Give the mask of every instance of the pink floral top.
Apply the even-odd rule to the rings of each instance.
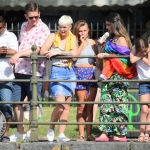
[[[30,31],[26,32],[28,22],[24,22],[21,27],[20,35],[20,39],[19,40],[20,44],[18,52],[24,51],[31,48],[33,44],[39,47],[43,47],[42,46],[49,35],[50,33],[50,31],[47,25],[40,20],[39,21]],[[25,74],[30,75],[32,75],[32,62],[30,58],[19,58],[16,64],[15,65],[15,73]],[[39,77],[43,77],[45,74],[45,72],[46,58],[38,58],[37,63],[37,76]]]

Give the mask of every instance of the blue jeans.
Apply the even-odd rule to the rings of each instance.
[[[69,96],[72,96],[73,92],[74,93],[76,85],[76,82],[50,82],[50,91],[52,95],[53,98],[58,97],[67,96],[65,97]],[[73,70],[73,68],[63,67],[56,66],[52,66],[51,74],[50,75],[50,79],[53,80],[76,80],[76,76]]]
[[[150,94],[150,83],[139,83],[139,95]]]
[[[11,102],[12,100],[12,95],[13,89],[12,82],[4,82],[6,83],[2,82],[4,83],[0,83],[0,101],[7,102]],[[12,116],[12,104],[0,104],[0,108],[6,118],[11,118]]]
[[[28,97],[28,101],[30,101],[32,98],[32,84],[29,82],[13,82],[14,92],[13,90],[12,101],[16,102],[23,101],[24,101],[24,100],[26,96]],[[15,79],[29,79],[33,76],[30,75],[15,73]],[[37,100],[40,101],[41,92],[42,88],[42,84],[43,86],[42,82],[38,82],[37,85]],[[42,79],[38,77],[36,77],[39,79]]]

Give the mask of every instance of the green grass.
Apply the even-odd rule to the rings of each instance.
[[[68,125],[65,132],[66,136],[72,139],[76,139],[78,136],[78,132],[77,125]],[[52,112],[55,107],[53,106],[45,106],[47,107],[43,107],[43,116],[42,114],[43,119],[38,122],[48,122],[50,121],[50,117]],[[46,139],[47,129],[48,131],[48,125],[39,125],[38,127],[38,131],[39,139]],[[76,122],[76,112],[77,108],[75,106],[71,106],[70,111],[69,118],[69,122]],[[93,134],[94,136],[98,136],[99,135],[99,131],[97,127],[97,125],[93,125]],[[99,110],[98,108],[96,117],[94,121],[94,122],[98,122],[99,114]],[[58,125],[56,125],[55,128],[55,137],[59,136],[58,135]],[[10,129],[9,133],[10,135],[14,133],[16,130],[16,128],[12,129]],[[28,128],[29,127],[25,125],[25,129],[27,130]],[[86,137],[86,134],[85,135]]]

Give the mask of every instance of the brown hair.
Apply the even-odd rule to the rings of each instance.
[[[37,3],[33,2],[30,2],[26,4],[25,9],[25,13],[28,14],[26,13],[31,12],[35,11],[39,12],[39,7]]]
[[[77,37],[79,46],[81,43],[80,38],[78,32],[79,34],[79,28],[85,25],[87,25],[88,29],[89,27],[88,23],[84,20],[80,20],[76,22],[73,29],[73,34]]]
[[[139,52],[145,52],[145,51],[149,46],[149,45],[146,39],[142,38],[138,38],[137,40],[136,38],[135,44],[136,54]]]
[[[114,35],[121,37],[121,36],[124,37],[128,45],[129,49],[133,48],[132,47],[131,41],[126,28],[122,19],[118,13],[111,13],[104,19],[109,22],[110,22],[110,26],[112,31]]]

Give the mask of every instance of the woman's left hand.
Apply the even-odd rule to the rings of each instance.
[[[61,54],[61,51],[59,50],[51,50],[49,51],[45,53],[47,54],[45,54],[47,58],[49,58],[56,55]]]
[[[104,58],[105,54],[106,53],[100,53],[96,56],[100,59]]]

